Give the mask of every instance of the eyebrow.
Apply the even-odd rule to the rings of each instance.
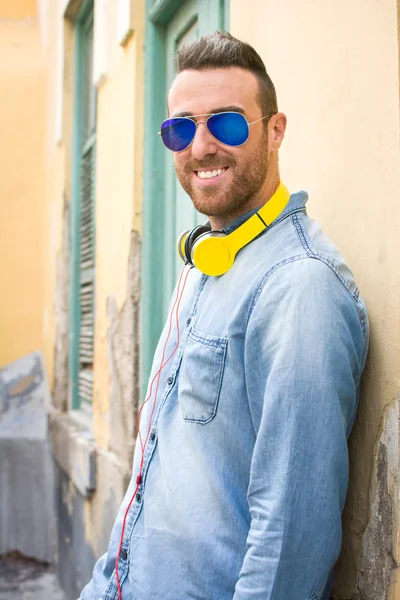
[[[233,105],[229,105],[229,106],[220,107],[212,109],[209,113],[203,113],[209,115],[222,112],[237,112],[241,114],[245,115],[245,113],[244,109],[238,106]],[[171,116],[170,118],[189,117],[191,117],[196,116],[189,112],[180,112]]]

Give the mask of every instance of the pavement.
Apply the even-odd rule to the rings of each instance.
[[[0,557],[0,600],[66,600],[66,597],[61,589],[53,567],[31,560],[20,557],[8,556],[6,557]]]

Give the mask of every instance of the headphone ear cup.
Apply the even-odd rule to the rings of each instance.
[[[186,263],[187,261],[185,254],[185,243],[188,236],[190,232],[190,230],[185,230],[185,231],[181,233],[177,241],[177,250],[180,257],[183,262]]]
[[[188,233],[184,242],[184,252],[186,261],[193,265],[191,253],[193,245],[198,238],[202,235],[211,231],[211,225],[207,222],[206,224],[197,226]]]

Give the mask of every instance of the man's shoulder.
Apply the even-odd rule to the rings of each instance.
[[[290,212],[262,239],[257,254],[259,262],[259,281],[261,285],[278,270],[281,277],[293,279],[298,277],[298,270],[300,263],[307,264],[307,268],[302,269],[303,275],[308,279],[310,284],[317,283],[325,276],[329,278],[332,272],[350,294],[358,299],[359,292],[350,266],[340,251],[331,239],[325,234],[317,221],[309,217],[304,209]]]

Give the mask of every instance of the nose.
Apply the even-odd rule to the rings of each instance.
[[[205,156],[217,153],[217,143],[213,136],[209,132],[204,121],[200,121],[197,123],[197,127],[195,136],[191,146],[191,152],[192,156],[198,160],[202,160]]]

